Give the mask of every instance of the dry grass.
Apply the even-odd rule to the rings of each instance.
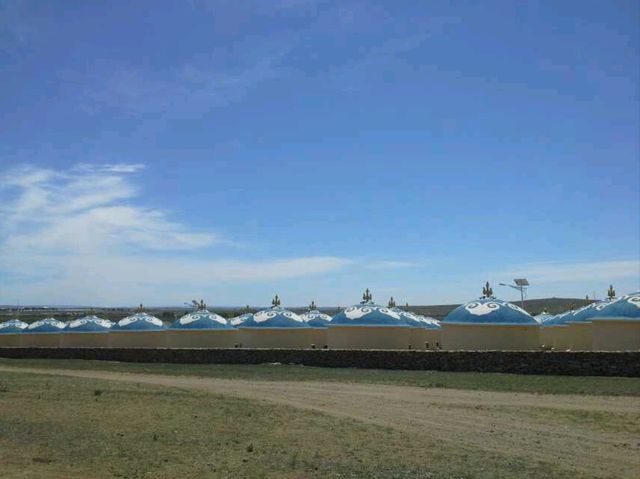
[[[242,477],[253,478],[357,478],[437,478],[577,477],[568,468],[534,460],[525,453],[504,455],[445,443],[427,433],[419,434],[288,407],[202,392],[121,382],[0,372],[0,470],[5,478],[176,478]]]

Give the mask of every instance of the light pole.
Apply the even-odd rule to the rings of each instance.
[[[521,307],[524,311],[524,300],[526,289],[529,285],[528,280],[524,278],[514,279],[515,285],[501,283],[498,284],[502,286],[507,286],[520,291],[521,295]]]

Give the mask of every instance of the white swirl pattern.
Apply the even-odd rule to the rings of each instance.
[[[326,321],[330,321],[332,317],[326,314],[325,314],[318,311],[311,311],[306,313],[301,316],[303,320],[307,322],[318,319]]]
[[[494,311],[498,310],[502,306],[500,303],[493,301],[483,303],[476,301],[468,303],[463,307],[469,312],[474,315],[480,316],[489,314]]]
[[[631,295],[627,300],[628,303],[638,308],[640,308],[640,295]]]
[[[112,322],[95,316],[89,316],[74,320],[69,323],[67,327],[70,329],[75,329],[90,323],[95,324],[103,328],[107,329],[112,328],[113,324]]]
[[[5,322],[0,323],[0,329],[3,329],[12,327],[16,328],[23,329],[27,328],[27,323],[21,321],[16,319],[12,319]]]
[[[64,329],[66,324],[62,322],[53,318],[46,318],[41,320],[40,320],[30,324],[26,329],[31,330],[44,326],[50,326],[54,327],[58,329]]]
[[[272,309],[270,310],[265,310],[257,312],[254,316],[254,321],[257,323],[262,323],[267,321],[278,316],[283,316],[289,319],[293,320],[297,322],[304,322],[300,316],[290,311],[283,309]]]
[[[375,305],[356,305],[345,309],[344,314],[347,319],[355,320],[359,319],[368,314],[372,313],[376,311],[380,313],[391,317],[397,320],[401,319],[401,315],[393,311],[388,308]]]
[[[188,314],[182,317],[178,321],[180,325],[185,325],[201,320],[207,320],[216,322],[223,325],[227,325],[228,324],[226,319],[214,313],[209,312],[208,310],[201,310],[194,313]]]
[[[137,313],[124,318],[118,322],[118,326],[125,327],[131,324],[139,321],[142,322],[146,322],[158,326],[162,327],[163,325],[162,321],[159,319],[146,313]]]

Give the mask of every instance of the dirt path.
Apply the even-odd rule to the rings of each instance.
[[[302,382],[256,381],[98,371],[0,367],[0,371],[44,374],[130,382],[203,391],[275,403],[393,428],[416,434],[425,434],[463,450],[495,452],[525,459],[557,463],[583,474],[635,478],[640,470],[640,398],[528,394],[411,387],[374,384],[350,384],[334,382]]]

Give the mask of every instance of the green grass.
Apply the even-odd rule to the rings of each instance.
[[[213,477],[280,478],[504,478],[575,477],[557,465],[542,463],[526,457],[465,450],[456,445],[444,444],[429,435],[411,435],[402,431],[265,403],[177,389],[86,379],[0,372],[0,467],[2,478],[176,478],[209,478]]]
[[[15,367],[41,367],[79,369],[95,369],[113,371],[178,375],[193,375],[209,377],[258,380],[325,381],[375,383],[424,387],[435,387],[492,391],[590,395],[640,396],[640,378],[547,376],[537,375],[522,375],[491,373],[467,373],[424,371],[373,370],[349,368],[322,368],[293,365],[200,365],[125,363],[98,361],[68,360],[17,360],[0,358],[0,364]]]

